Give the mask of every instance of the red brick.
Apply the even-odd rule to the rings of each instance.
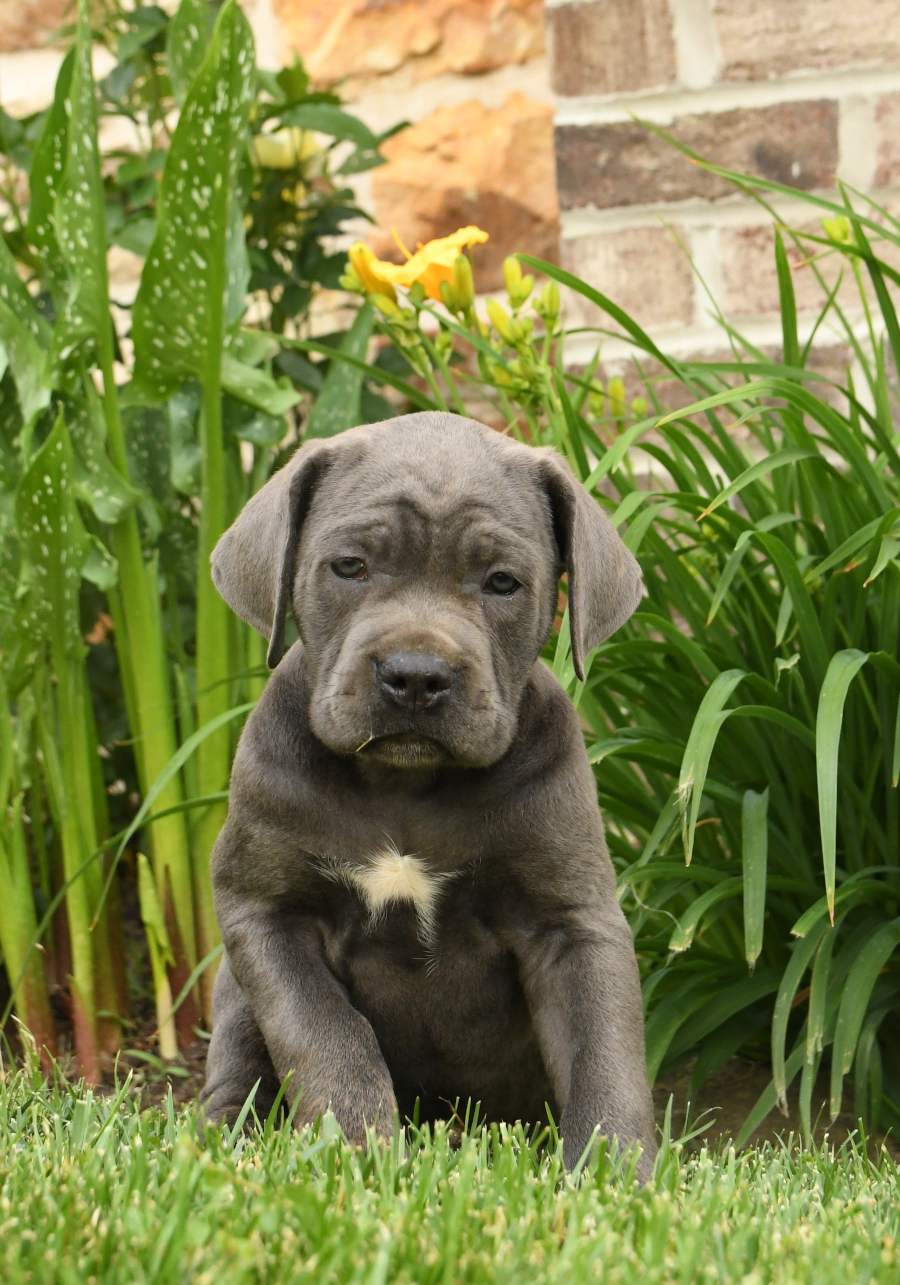
[[[698,198],[713,199],[732,195],[736,189],[727,181],[690,162],[675,147],[636,122],[601,125],[557,127],[557,177],[562,210],[592,205],[603,208]],[[681,117],[668,131],[700,156],[726,168],[758,175],[805,190],[831,186],[838,159],[838,111],[835,102],[822,100]]]
[[[562,96],[611,94],[663,86],[675,82],[676,68],[670,14],[666,0],[595,0],[591,3],[578,3],[546,8],[545,15],[550,53],[552,84],[556,93]]]
[[[892,186],[900,183],[900,93],[884,95],[877,103],[875,114],[876,146],[877,150],[876,170],[874,178],[874,187]]]
[[[575,238],[561,243],[560,254],[562,264],[622,308],[641,325],[686,325],[694,318],[694,285],[690,265],[674,234],[666,228],[641,227]],[[568,291],[565,312],[567,324],[610,326],[610,317],[580,296]],[[684,237],[683,229],[676,229],[677,236]]]
[[[896,0],[716,0],[715,18],[723,62],[722,79],[763,80],[795,71],[855,67],[896,66],[900,60],[900,3]]]

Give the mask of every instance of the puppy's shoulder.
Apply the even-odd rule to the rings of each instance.
[[[312,782],[328,772],[327,753],[311,732],[309,720],[309,694],[306,664],[301,645],[297,643],[290,649],[271,676],[241,735],[233,765],[231,780],[231,808],[251,812],[261,809],[271,815],[283,808],[290,813],[303,805],[304,796]]]
[[[532,669],[523,697],[516,736],[511,751],[512,757],[525,777],[538,772],[542,777],[555,768],[567,772],[580,763],[587,765],[583,736],[578,716],[566,691],[546,664],[539,660]]]

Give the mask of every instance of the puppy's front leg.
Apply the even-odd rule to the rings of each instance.
[[[554,918],[554,924],[528,932],[517,948],[523,985],[547,1070],[562,1112],[560,1123],[566,1167],[571,1168],[585,1151],[595,1127],[609,1137],[616,1135],[621,1147],[637,1141],[642,1149],[637,1171],[642,1182],[649,1177],[655,1152],[653,1110],[646,1070],[640,988],[630,929],[617,910],[590,924],[583,910]]]
[[[259,902],[217,897],[217,912],[231,968],[249,1002],[264,1039],[279,1080],[294,1072],[286,1094],[291,1103],[301,1093],[296,1122],[307,1123],[331,1108],[350,1142],[364,1143],[366,1126],[375,1125],[380,1136],[391,1137],[396,1103],[390,1075],[370,1023],[350,1003],[344,988],[326,967],[316,926],[301,915],[284,913]]]

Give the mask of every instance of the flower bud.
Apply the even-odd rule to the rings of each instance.
[[[453,349],[453,338],[452,333],[442,327],[438,333],[434,340],[435,347],[440,357],[444,362],[448,361]]]
[[[549,320],[556,318],[560,312],[560,295],[557,283],[551,280],[543,289],[540,296],[541,309],[543,316]]]
[[[439,282],[439,289],[441,300],[451,314],[455,314],[459,311],[455,291],[451,282],[444,279]]]
[[[380,293],[374,293],[369,295],[370,302],[390,321],[398,322],[403,320],[403,314],[395,299],[392,299],[385,295]]]
[[[626,407],[624,381],[618,376],[609,379],[608,389],[608,393],[611,415],[615,417],[621,417],[625,415]]]
[[[504,279],[507,291],[511,297],[515,293],[516,293],[522,282],[522,275],[521,266],[517,258],[513,256],[509,256],[504,260],[503,267]]]
[[[641,419],[647,415],[648,404],[645,398],[641,396],[637,396],[632,400],[631,407],[631,411],[635,418]]]
[[[464,254],[460,254],[454,262],[453,267],[453,291],[459,312],[465,312],[473,306],[475,298],[474,280],[470,261]]]
[[[844,216],[822,219],[822,227],[829,239],[838,244],[848,244],[852,239],[852,231],[849,219]]]
[[[486,305],[489,318],[494,328],[505,342],[512,342],[509,316],[499,303],[489,298]]]

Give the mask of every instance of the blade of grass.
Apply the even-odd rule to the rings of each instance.
[[[742,812],[742,858],[744,901],[744,932],[745,956],[749,965],[754,966],[762,950],[766,897],[766,886],[768,851],[768,821],[769,787],[760,794],[748,789],[744,794]]]
[[[846,698],[852,680],[869,658],[867,653],[848,648],[832,657],[820,694],[816,722],[816,762],[819,812],[824,874],[829,913],[833,925],[834,917],[837,809],[838,752]]]
[[[900,942],[900,918],[896,918],[880,928],[861,948],[851,968],[843,992],[836,1026],[832,1062],[830,1093],[831,1119],[836,1119],[841,1107],[843,1078],[850,1070],[869,1001],[876,979]]]

